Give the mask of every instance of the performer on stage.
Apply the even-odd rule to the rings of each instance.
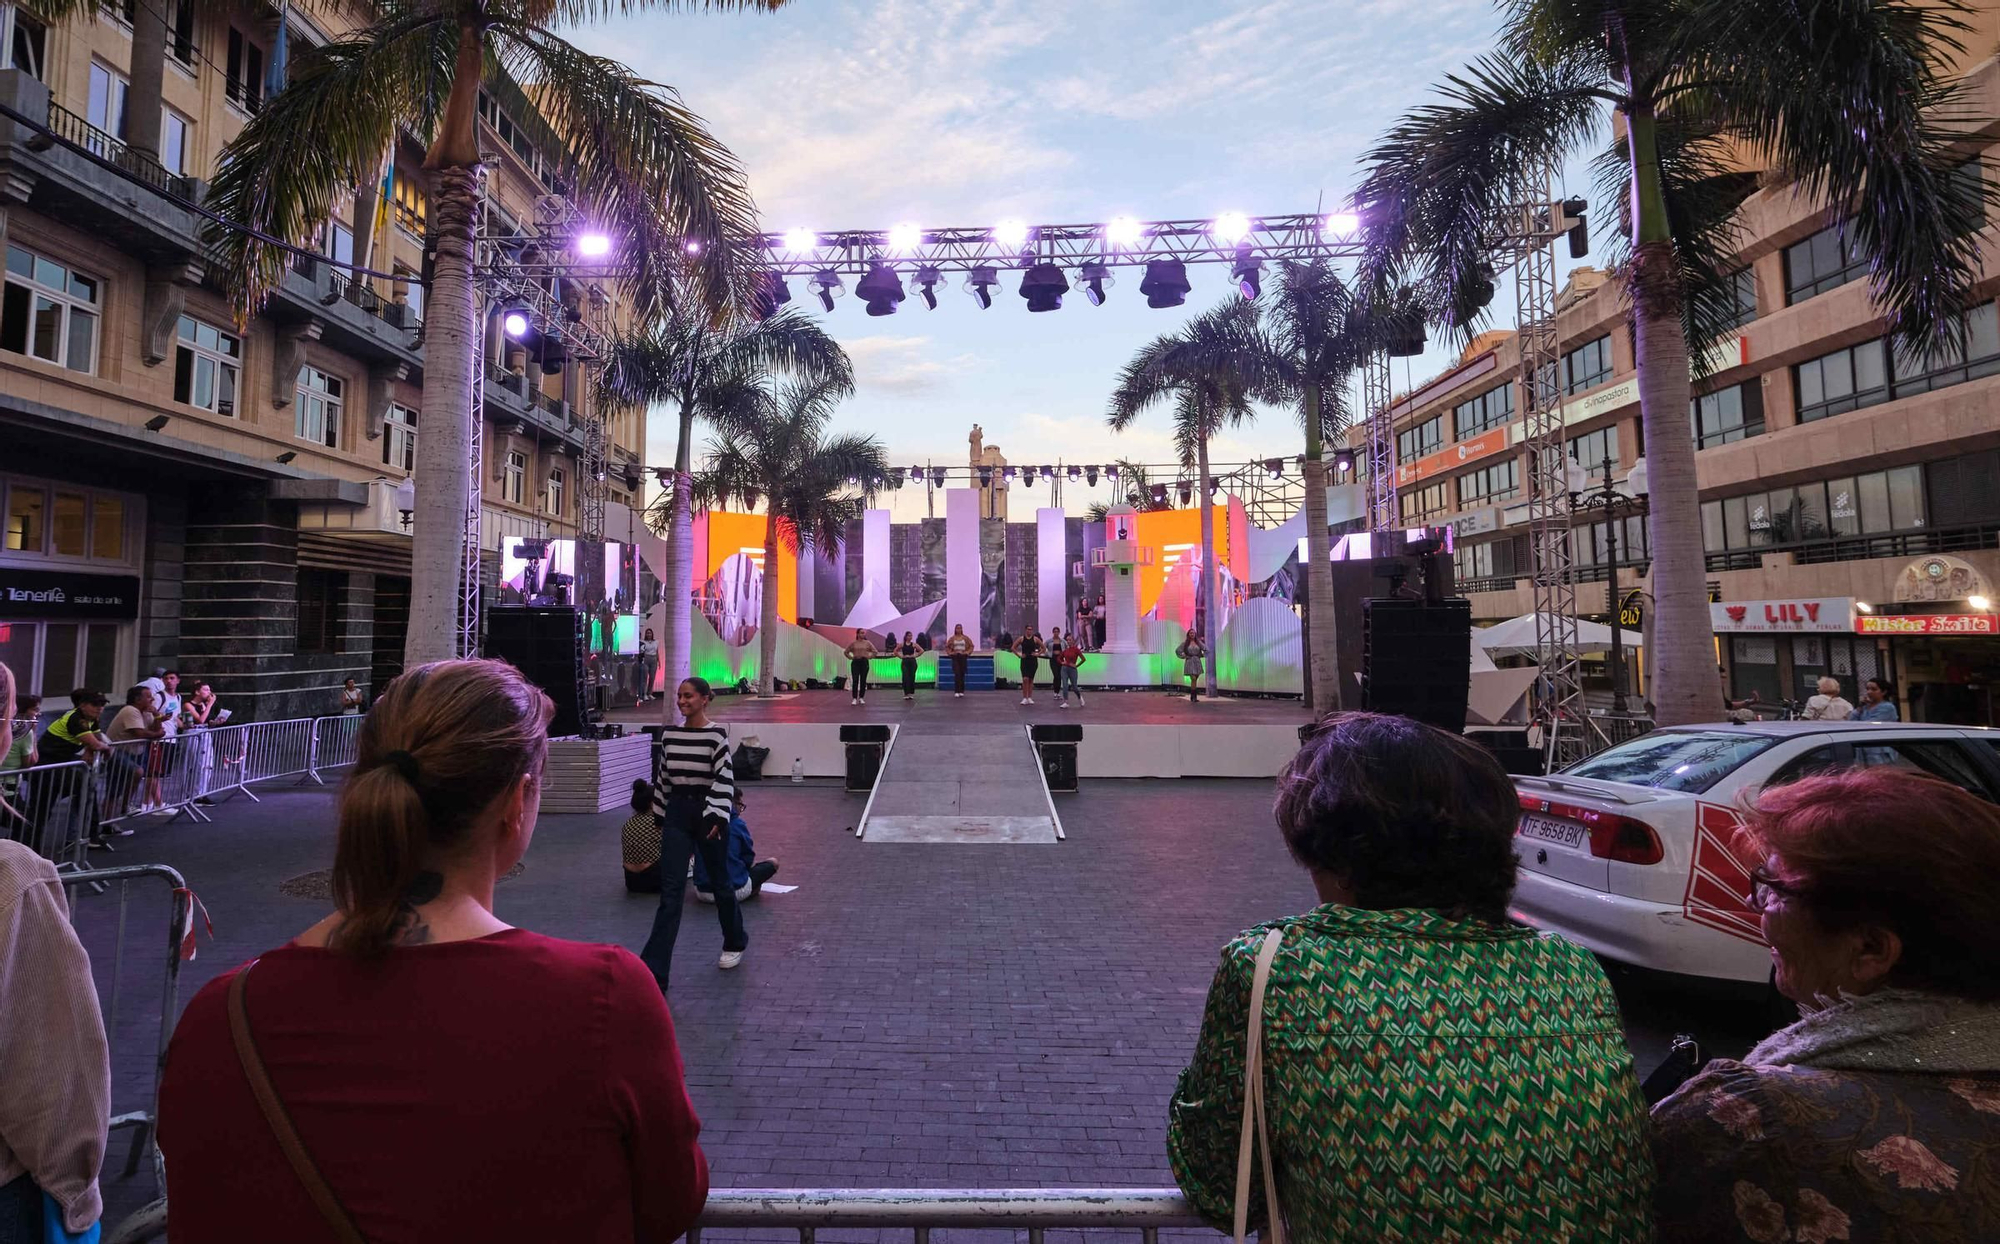
[[[1206,655],[1205,644],[1194,628],[1188,628],[1182,643],[1176,648],[1176,655],[1182,659],[1185,676],[1189,679],[1188,695],[1190,704],[1197,702],[1203,670],[1203,659]]]
[[[1039,659],[1047,649],[1036,627],[1031,626],[1015,643],[1014,651],[1019,658],[1022,688],[1021,705],[1032,705],[1035,678],[1039,668]]]
[[[1065,640],[1053,645],[1056,668],[1059,706],[1066,709],[1068,705],[1067,694],[1074,693],[1079,707],[1084,705],[1079,678],[1079,669],[1084,660],[1082,644],[1084,636],[1080,632],[1074,633]]]
[[[901,673],[903,694],[906,702],[914,701],[915,693],[919,650],[912,632],[906,631],[897,651],[901,659]]]
[[[950,660],[954,683],[954,698],[963,698],[968,659],[974,647],[973,641],[965,633],[962,624],[956,624],[953,632],[944,645],[945,652]]]
[[[866,630],[859,630],[844,652],[850,663],[851,703],[856,706],[864,705],[869,671],[869,663],[878,653]]]
[[[661,833],[660,900],[650,937],[640,954],[665,994],[693,856],[699,850],[712,876],[727,876],[727,829],[734,812],[734,784],[726,729],[706,716],[714,692],[706,681],[696,676],[679,683],[676,702],[685,724],[663,728],[653,748],[653,802]],[[734,893],[726,887],[717,893],[716,905],[723,935],[723,950],[717,965],[724,970],[737,968],[747,947],[747,934]]]

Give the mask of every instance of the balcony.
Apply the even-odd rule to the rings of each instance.
[[[584,451],[582,423],[565,410],[564,403],[530,388],[525,375],[489,363],[487,370],[485,389],[486,415],[495,423],[512,423],[519,426],[521,434],[557,443],[578,456]]]
[[[284,323],[314,322],[320,326],[320,339],[333,348],[364,360],[410,366],[412,377],[420,377],[423,357],[417,344],[421,323],[407,305],[384,299],[344,270],[313,256],[294,256],[268,306],[273,317]]]
[[[52,103],[46,86],[21,70],[0,70],[0,103],[29,120],[47,125],[49,134],[0,115],[0,188],[9,196],[108,245],[162,269],[184,266],[199,258],[201,217],[155,192],[198,200],[202,184],[170,175],[156,160],[132,151],[121,140]]]

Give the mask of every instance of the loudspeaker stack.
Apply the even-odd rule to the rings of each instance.
[[[1465,727],[1470,675],[1470,602],[1461,598],[1432,603],[1416,600],[1380,598],[1363,600],[1363,707],[1371,711],[1402,715],[1459,734]]]
[[[584,612],[568,607],[508,607],[495,607],[488,612],[485,656],[510,662],[550,697],[555,709],[549,728],[550,737],[580,735],[587,720],[585,669],[588,618]]]

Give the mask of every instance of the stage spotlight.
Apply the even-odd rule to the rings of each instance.
[[[1143,233],[1140,223],[1135,218],[1128,216],[1117,216],[1107,223],[1105,233],[1107,244],[1113,247],[1129,247],[1135,245],[1141,240]]]
[[[885,264],[875,263],[856,285],[856,292],[865,302],[867,315],[877,317],[893,314],[905,296],[902,286],[894,271]]]
[[[1339,450],[1334,456],[1334,464],[1336,472],[1343,475],[1354,472],[1356,464],[1356,456],[1352,450]]]
[[[1219,489],[1221,481],[1218,477],[1208,477],[1208,493],[1211,499],[1212,499]]]
[[[1227,212],[1219,216],[1212,224],[1211,231],[1213,236],[1229,244],[1234,244],[1243,240],[1250,231],[1250,223],[1247,217],[1239,212]]]
[[[605,234],[593,232],[580,235],[575,244],[578,255],[587,258],[601,258],[609,255],[611,248],[611,239]]]
[[[905,477],[903,471],[899,468],[892,468],[889,477],[889,482],[892,488],[899,491],[903,486]]]
[[[1012,465],[1008,465],[1003,467],[1002,471],[1003,479],[1011,481],[1017,477],[1018,473],[1018,468]]]
[[[1152,498],[1155,505],[1162,508],[1166,506],[1168,501],[1166,484],[1154,484],[1151,489]]]
[[[523,308],[510,308],[503,313],[502,326],[507,337],[517,340],[526,338],[532,326],[530,314]]]
[[[1070,288],[1067,279],[1054,263],[1040,263],[1031,267],[1023,277],[1019,292],[1026,301],[1029,312],[1044,312],[1060,309],[1063,294]]]
[[[1237,283],[1244,298],[1253,300],[1261,294],[1261,272],[1263,265],[1260,260],[1240,254],[1232,270],[1232,277]]]
[[[1469,296],[1466,300],[1471,311],[1483,310],[1491,303],[1496,293],[1496,275],[1490,264],[1482,263],[1468,289]]]
[[[993,473],[991,467],[981,467],[979,470],[979,479],[981,487],[991,487],[993,480]]]
[[[1119,468],[1115,465],[1108,465],[1105,469],[1106,475],[1109,481],[1116,482],[1119,478]]]
[[[944,280],[940,270],[936,265],[927,265],[918,268],[915,278],[915,283],[927,309],[935,310],[937,306],[936,287]]]
[[[1105,299],[1105,291],[1116,283],[1105,263],[1094,262],[1084,262],[1079,269],[1079,279],[1088,300],[1093,306],[1102,305]]]
[[[755,301],[758,318],[766,318],[791,301],[792,295],[786,282],[780,274],[767,271],[761,275]]]
[[[1147,299],[1148,307],[1158,309],[1182,305],[1190,288],[1184,264],[1177,260],[1149,261],[1139,290]]]
[[[933,484],[937,486],[941,487],[945,484],[947,476],[946,468],[933,468],[931,475]]]
[[[917,482],[921,482],[925,477],[926,472],[924,466],[914,466],[909,469],[909,478]]]
[[[1188,481],[1180,481],[1178,488],[1179,499],[1182,507],[1186,508],[1191,504],[1193,496],[1193,484]]]
[[[1389,329],[1386,352],[1390,357],[1416,357],[1423,353],[1427,340],[1425,326],[1420,316],[1411,314],[1392,324]]]
[[[1588,228],[1584,213],[1588,204],[1581,198],[1564,199],[1560,205],[1566,223],[1570,257],[1580,259],[1586,257],[1589,249]]]
[[[990,308],[992,304],[992,290],[999,284],[995,268],[990,267],[975,267],[965,282],[965,288],[972,296],[982,310]]]
[[[1092,465],[1086,468],[1085,473],[1086,482],[1088,486],[1093,487],[1097,486],[1099,475],[1098,466]]]
[[[844,286],[838,274],[832,268],[825,268],[815,274],[811,283],[820,300],[825,311],[832,312],[836,298],[844,294]]]
[[[690,239],[684,243],[684,247],[685,253],[692,256],[701,254],[703,248],[702,243],[698,240]]]
[[[1274,480],[1283,478],[1283,460],[1278,458],[1274,458],[1265,461],[1264,465]]]
[[[1066,474],[1069,479],[1078,479],[1082,474],[1082,469],[1078,466],[1072,465],[1067,468]]]
[[[890,254],[906,253],[916,250],[922,243],[922,234],[918,226],[910,223],[899,223],[891,226],[887,234],[887,248]]]
[[[1037,473],[1035,469],[1031,467],[1026,470],[1023,480],[1023,487],[1032,487],[1037,477]]]
[[[1029,237],[1029,228],[1023,221],[1011,218],[997,223],[992,233],[994,240],[1004,246],[1016,248],[1024,246]]]
[[[1323,237],[1342,239],[1349,238],[1358,230],[1360,223],[1358,215],[1351,213],[1337,213],[1327,217],[1322,228]]]
[[[810,229],[796,228],[786,232],[783,241],[783,249],[794,254],[801,254],[817,249],[818,245],[817,235]]]

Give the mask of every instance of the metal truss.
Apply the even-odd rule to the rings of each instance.
[[[781,276],[809,276],[824,270],[859,275],[880,261],[900,270],[936,269],[939,274],[1026,268],[1043,262],[1076,268],[1086,262],[1129,267],[1159,260],[1202,263],[1297,261],[1358,259],[1365,250],[1357,228],[1328,230],[1328,217],[1317,213],[1244,218],[1240,240],[1217,235],[1217,220],[1180,220],[1124,224],[1132,240],[1113,242],[1121,231],[1111,223],[1026,226],[1024,241],[1001,242],[993,226],[924,229],[915,245],[899,245],[891,240],[892,230],[840,230],[814,234],[812,247],[795,251],[786,233],[753,235],[747,245],[766,254],[760,265]]]
[[[1392,413],[1393,393],[1389,355],[1382,350],[1369,355],[1363,367],[1363,402],[1366,413],[1365,432],[1365,482],[1368,503],[1367,526],[1370,533],[1394,530],[1400,523],[1397,489],[1394,422]]]
[[[480,656],[482,587],[480,582],[482,543],[484,389],[486,333],[484,329],[490,307],[484,283],[475,274],[475,300],[481,311],[479,331],[473,334],[467,459],[468,487],[466,507],[462,522],[460,565],[458,571],[456,652],[461,659]],[[479,201],[477,219],[484,219],[488,182],[483,165],[476,171]]]

